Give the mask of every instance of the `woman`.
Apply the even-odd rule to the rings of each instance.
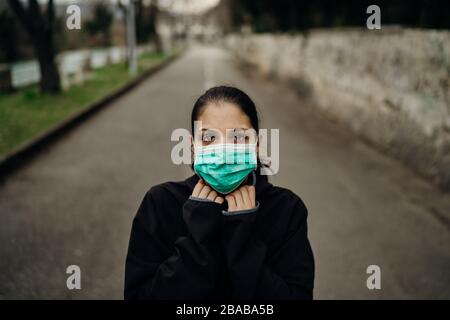
[[[267,176],[259,174],[261,165],[257,160],[257,145],[252,134],[259,131],[258,116],[255,105],[248,95],[236,88],[222,86],[211,88],[198,99],[193,107],[191,119],[193,138],[194,175],[182,182],[168,182],[152,187],[146,194],[133,221],[126,263],[125,280],[125,299],[312,299],[314,276],[314,258],[307,236],[307,210],[301,199],[289,190],[274,186],[268,182]],[[231,157],[234,161],[222,161]],[[198,120],[202,126],[195,126]]]

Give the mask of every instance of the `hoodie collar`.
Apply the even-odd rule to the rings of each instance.
[[[256,178],[255,188],[256,196],[260,196],[263,192],[272,186],[272,185],[268,180],[268,179],[267,175],[262,175],[256,172],[258,171],[258,170],[251,172],[253,173],[253,177]],[[185,182],[188,186],[190,190],[194,190],[193,189],[198,181],[199,180],[199,176],[197,174],[193,174],[193,175],[185,180]]]

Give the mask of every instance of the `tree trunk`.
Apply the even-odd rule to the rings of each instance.
[[[41,73],[41,77],[39,85],[41,91],[43,92],[55,94],[61,92],[60,76],[57,64],[56,63],[55,51],[53,47],[52,39],[48,39],[44,34],[39,41],[35,41],[35,49],[36,53],[39,63]]]
[[[159,10],[157,6],[153,4],[151,4],[151,12],[150,17],[152,25],[153,33],[152,37],[155,47],[156,52],[161,53],[163,52],[163,48],[162,43],[160,36],[158,32],[158,25],[157,21],[159,12]]]
[[[40,85],[40,91],[54,94],[61,91],[60,78],[59,71],[55,61],[56,52],[53,40],[54,22],[54,0],[49,0],[46,13],[43,13],[37,0],[28,0],[28,5],[26,8],[21,0],[9,0],[8,2],[11,8],[31,38],[36,55],[39,63],[41,76]]]
[[[39,85],[41,91],[54,94],[61,92],[60,78],[58,68],[53,58],[50,59],[44,58],[43,59],[39,59],[39,63],[41,72],[41,79]]]

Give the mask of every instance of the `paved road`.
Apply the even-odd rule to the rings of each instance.
[[[263,128],[280,128],[281,165],[279,174],[272,178],[272,182],[292,189],[303,198],[309,210],[309,232],[316,259],[316,298],[450,298],[450,231],[449,226],[450,198],[394,161],[361,142],[345,130],[318,115],[287,87],[253,74],[243,73],[226,53],[218,48],[194,46],[182,57],[52,146],[0,185],[0,298],[122,298],[124,262],[132,218],[143,195],[151,185],[172,179],[179,180],[190,174],[188,168],[172,164],[170,158],[171,143],[170,134],[174,128],[189,127],[190,110],[197,96],[208,86],[215,84],[238,85],[252,96],[260,108]],[[82,291],[66,290],[66,267],[72,264],[80,265],[82,272]],[[370,291],[366,288],[366,267],[373,264],[380,265],[382,273],[382,290]]]

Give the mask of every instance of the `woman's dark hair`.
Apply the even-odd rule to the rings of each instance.
[[[257,133],[259,129],[259,122],[258,113],[255,104],[247,94],[241,90],[237,88],[229,86],[217,86],[209,89],[196,100],[191,115],[191,126],[192,134],[194,134],[194,123],[198,118],[206,105],[211,103],[224,102],[232,103],[239,107],[243,113],[247,115],[253,128]]]

